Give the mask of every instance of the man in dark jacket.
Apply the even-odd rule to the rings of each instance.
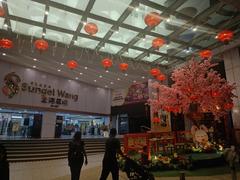
[[[119,169],[116,155],[117,153],[121,155],[123,155],[123,154],[120,148],[120,143],[119,139],[115,138],[117,132],[115,128],[114,128],[110,130],[109,138],[107,140],[105,144],[105,152],[103,160],[103,164],[102,171],[101,175],[100,180],[106,180],[110,172],[111,172],[113,180],[118,180],[119,178]]]
[[[0,179],[3,180],[9,180],[9,164],[7,160],[7,156],[6,151],[3,145],[1,143],[0,145]]]

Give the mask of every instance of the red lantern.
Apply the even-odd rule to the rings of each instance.
[[[125,71],[128,69],[128,64],[126,63],[120,63],[119,66],[120,70],[124,72]]]
[[[7,39],[4,39],[4,38],[0,40],[0,47],[5,49],[9,49],[13,47],[13,43],[11,40]]]
[[[217,38],[218,40],[224,43],[228,43],[233,37],[233,32],[229,30],[225,30],[223,31],[219,33],[218,32]]]
[[[161,74],[157,76],[156,79],[160,81],[162,81],[166,80],[166,76],[163,74]]]
[[[159,75],[160,74],[160,70],[156,68],[154,68],[150,70],[150,74],[155,77]]]
[[[45,51],[47,50],[49,46],[47,41],[46,41],[42,39],[37,39],[39,40],[36,40],[34,44],[36,49],[38,49],[40,52]]]
[[[165,40],[161,38],[155,38],[152,42],[152,46],[154,49],[158,49],[163,45],[165,44]]]
[[[147,14],[144,19],[146,25],[150,27],[152,27],[156,26],[161,22],[161,18],[159,13],[155,12],[150,12],[152,13]]]
[[[3,7],[1,5],[0,10],[0,17],[3,17],[5,15],[5,11]]]
[[[224,104],[224,109],[227,110],[231,110],[233,108],[234,104],[231,102],[227,103]]]
[[[106,58],[102,60],[102,64],[105,69],[106,69],[110,68],[113,64],[111,59],[107,58]]]
[[[203,59],[207,59],[211,57],[212,55],[212,51],[210,50],[203,50],[199,52],[199,56]]]
[[[90,35],[94,35],[98,32],[98,28],[96,24],[94,23],[87,23],[84,27],[85,32],[89,34]]]
[[[211,93],[212,97],[219,97],[221,95],[219,91],[212,91]]]
[[[77,68],[78,64],[75,60],[69,60],[67,63],[68,68],[72,70],[76,68]]]
[[[160,118],[158,117],[154,117],[152,120],[153,123],[160,123]]]

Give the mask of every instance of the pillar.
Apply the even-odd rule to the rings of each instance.
[[[236,83],[236,89],[233,93],[239,97],[235,98],[234,99],[234,107],[232,111],[232,114],[233,124],[236,134],[237,141],[240,142],[240,52],[239,54],[240,49],[238,48],[233,48],[228,51],[223,53],[223,57],[224,61],[226,76],[228,82],[232,83]]]
[[[56,113],[54,112],[44,112],[43,115],[42,120],[41,137],[42,138],[53,138],[55,137],[55,133],[56,117]]]

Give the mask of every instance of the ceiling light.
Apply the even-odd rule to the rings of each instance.
[[[197,31],[197,27],[195,27],[191,30],[193,31]]]
[[[59,72],[62,70],[60,69],[56,70]]]
[[[3,56],[6,56],[6,53],[2,53]]]
[[[115,84],[112,82],[110,82],[110,84]]]
[[[139,8],[137,7],[134,9],[137,11],[139,11]]]
[[[122,79],[118,78],[117,78],[118,81]]]
[[[108,73],[110,71],[106,70],[105,72]]]
[[[79,74],[82,75],[84,74],[80,72]]]
[[[142,79],[145,79],[145,76],[142,76]]]
[[[216,34],[215,39],[218,39],[218,36]]]
[[[118,30],[114,32],[116,32],[118,35],[119,31]]]
[[[63,66],[65,64],[63,63],[59,63]]]
[[[85,25],[88,23],[85,22],[81,22]]]
[[[167,43],[166,47],[169,48],[169,45]]]
[[[45,11],[45,15],[48,15],[50,13],[47,11]]]
[[[128,74],[126,73],[123,75],[128,76]]]
[[[147,39],[143,38],[142,40],[145,41]]]
[[[74,43],[77,43],[77,40],[74,40]]]
[[[76,77],[74,78],[77,80],[80,78]]]
[[[133,80],[133,83],[136,83],[136,80]]]
[[[32,60],[37,61],[37,59],[35,58]]]
[[[3,26],[6,28],[9,26],[5,23]]]
[[[104,76],[100,75],[99,78],[102,78]]]
[[[36,66],[33,66],[33,68],[36,68]]]
[[[169,22],[171,21],[170,18],[167,18],[166,21]]]
[[[94,80],[94,82],[97,82],[97,80]]]
[[[46,34],[47,33],[42,33],[42,36],[45,36]]]
[[[89,69],[87,68],[89,67],[84,67],[85,70]]]
[[[107,84],[106,86],[105,84],[105,88],[108,88]]]

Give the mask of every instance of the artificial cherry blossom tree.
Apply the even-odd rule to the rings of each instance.
[[[156,112],[160,109],[176,113],[189,113],[192,105],[197,106],[197,111],[201,113],[207,112],[211,112],[217,118],[225,115],[228,111],[232,109],[233,105],[233,98],[237,97],[232,93],[235,88],[235,84],[230,84],[223,78],[221,78],[220,74],[216,71],[211,68],[218,64],[213,64],[209,61],[211,60],[197,61],[193,59],[186,64],[182,67],[174,70],[172,74],[171,78],[174,82],[171,87],[154,82],[151,86],[155,89],[151,99],[149,100],[150,104],[155,112]]]

